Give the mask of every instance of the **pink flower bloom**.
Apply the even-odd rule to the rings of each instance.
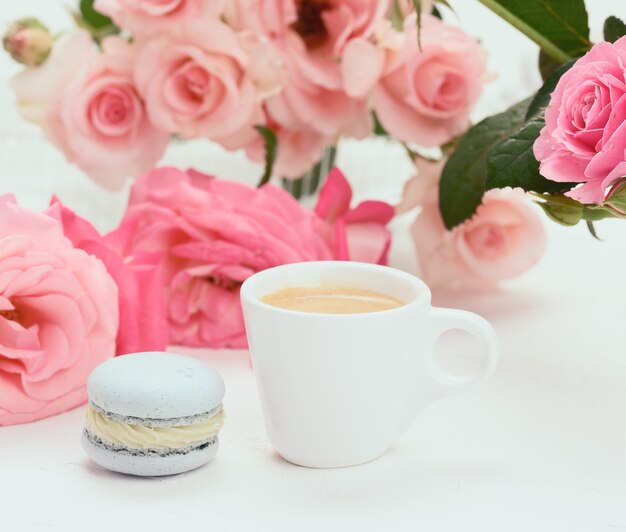
[[[372,126],[368,108],[367,92],[359,90],[364,80],[371,84],[370,79],[380,71],[377,55],[372,53],[368,40],[372,37],[377,24],[382,22],[389,5],[389,0],[268,0],[264,2],[252,2],[248,0],[237,0],[231,10],[230,19],[240,26],[257,28],[273,38],[282,51],[286,63],[287,77],[284,90],[267,102],[268,109],[281,126],[291,131],[314,128],[321,135],[335,138],[342,134],[362,139],[371,132]],[[345,67],[341,65],[346,56],[348,60]]]
[[[278,94],[267,101],[266,106],[273,118],[283,127],[289,130],[314,129],[320,134],[334,139],[341,135],[363,138],[370,134],[373,126],[366,98],[357,99],[348,95],[343,84],[340,64],[334,60],[314,57],[307,48],[304,41],[294,32],[290,32],[283,41],[282,48],[287,76],[283,90]]]
[[[224,17],[227,23],[237,31],[246,29],[259,30],[273,38],[284,35],[287,30],[297,19],[296,0],[229,0],[224,7]]]
[[[295,2],[297,15],[291,27],[302,39],[309,50],[313,50],[316,56],[331,58],[340,58],[347,43],[356,38],[368,38],[372,36],[376,28],[376,24],[383,20],[390,5],[390,0],[300,0]]]
[[[626,36],[614,43],[602,42],[597,44],[567,72],[561,78],[553,94],[545,115],[546,124],[534,146],[535,157],[541,162],[540,173],[547,178],[559,182],[579,182],[585,184],[565,194],[584,203],[601,203],[605,198],[607,188],[618,179],[626,175]]]
[[[351,39],[372,37],[377,23],[383,19],[390,5],[390,0],[232,0],[225,5],[224,14],[227,22],[236,29],[259,29],[271,37],[280,39],[293,32],[299,35],[309,49],[315,52],[318,57],[337,58],[341,57],[344,47]]]
[[[135,79],[141,93],[144,97],[151,120],[159,129],[188,138],[204,136],[221,144],[229,149],[240,148],[255,140],[257,133],[252,126],[262,122],[260,99],[272,91],[270,78],[275,74],[278,84],[283,74],[282,65],[275,65],[271,60],[263,65],[275,66],[274,71],[259,72],[250,61],[241,46],[250,44],[246,37],[242,43],[230,28],[217,19],[192,20],[184,25],[173,26],[168,33],[146,42],[141,49],[135,65]]]
[[[76,164],[97,182],[108,188],[120,188],[127,177],[139,175],[154,165],[162,155],[169,140],[169,136],[156,130],[147,117],[142,100],[133,85],[131,74],[134,51],[130,45],[115,36],[103,41],[103,54],[98,54],[88,33],[79,30],[62,37],[54,47],[51,57],[40,67],[26,70],[15,76],[12,81],[23,116],[41,125],[49,138],[62,150],[69,161]]]
[[[92,369],[115,354],[115,342],[118,326],[118,298],[117,287],[100,260],[73,246],[65,237],[58,221],[47,215],[19,207],[11,196],[0,197],[0,425],[30,422],[65,411],[86,401],[86,380]]]
[[[440,215],[436,193],[432,193],[412,227],[412,231],[423,278],[432,286],[458,286],[483,287],[518,276],[537,263],[545,251],[546,237],[541,219],[525,198],[521,189],[488,190],[483,199],[483,203],[472,218],[451,231],[446,230]]]
[[[158,35],[174,25],[206,15],[215,17],[219,16],[223,8],[223,0],[95,0],[94,9],[112,18],[117,25],[130,32],[135,36]]]
[[[130,226],[134,232],[129,248],[133,252],[162,252],[171,343],[193,346],[241,348],[246,346],[244,326],[239,300],[239,287],[244,280],[257,271],[281,264],[312,260],[327,260],[333,257],[321,233],[321,222],[287,193],[271,185],[258,189],[236,182],[217,179],[190,170],[185,172],[172,168],[161,168],[152,171],[134,183],[129,206],[121,227]]]
[[[130,225],[123,227],[105,236],[100,235],[91,224],[60,203],[55,197],[46,213],[60,223],[65,237],[69,239],[74,247],[85,251],[101,260],[118,287],[119,297],[119,313],[120,321],[116,345],[116,355],[148,351],[161,351],[166,348],[168,335],[165,304],[163,294],[163,282],[159,264],[160,258],[158,254],[141,253],[124,258],[122,254],[132,233]]]
[[[320,192],[319,198],[315,211],[317,215],[331,225],[333,230],[330,239],[333,245],[335,260],[348,260],[381,264],[387,264],[388,258],[388,253],[391,243],[391,235],[386,226],[394,216],[394,208],[389,204],[379,201],[364,201],[351,210],[352,189],[340,169],[334,168],[329,174],[325,183]]]
[[[486,72],[485,53],[476,40],[468,36],[459,28],[445,24],[435,17],[425,14],[422,19],[422,52],[417,44],[415,15],[410,15],[405,22],[404,44],[387,60],[387,66],[374,92],[374,108],[384,128],[399,140],[416,143],[426,147],[440,146],[466,130],[469,124],[469,116],[482,91]]]

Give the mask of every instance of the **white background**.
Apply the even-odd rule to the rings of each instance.
[[[471,394],[439,401],[422,413],[406,436],[387,454],[369,465],[337,470],[310,470],[291,466],[276,456],[267,444],[252,375],[244,352],[194,352],[220,370],[226,382],[228,419],[221,436],[221,448],[213,464],[189,474],[159,480],[133,478],[108,473],[88,462],[80,447],[81,409],[36,423],[0,429],[0,530],[271,530],[275,531],[342,530],[584,532],[614,532],[626,528],[626,254],[624,221],[597,224],[603,242],[594,241],[582,226],[570,229],[548,225],[550,244],[544,261],[525,276],[494,292],[483,294],[435,294],[435,303],[478,311],[494,323],[502,339],[503,359],[494,380]],[[125,192],[109,193],[95,187],[40,138],[37,130],[18,121],[5,80],[16,68],[3,54],[0,58],[0,192],[15,192],[26,205],[43,206],[52,192],[103,228],[113,227],[124,207]],[[453,1],[464,27],[482,39],[491,53],[491,69],[501,76],[488,89],[477,115],[498,111],[528,94],[539,81],[533,68],[536,49],[473,0]],[[352,144],[345,146],[339,163],[357,185],[358,195],[395,199],[410,170],[400,152],[379,142],[365,147]],[[183,166],[193,166],[252,181],[259,170],[236,156],[227,156],[205,144],[171,148],[165,160]],[[55,0],[24,0],[0,5],[0,23],[22,15],[37,14],[57,31],[69,24],[63,2]],[[392,264],[414,271],[415,263],[406,231],[410,215],[396,221]],[[626,7],[614,0],[593,0],[591,27],[599,28],[604,16],[612,11],[626,17]],[[440,349],[450,359],[460,340],[449,338]],[[451,362],[470,366],[472,349]]]

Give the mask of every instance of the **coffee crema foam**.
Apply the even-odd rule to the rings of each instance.
[[[267,295],[261,299],[264,303],[284,309],[303,312],[333,314],[351,314],[375,312],[387,310],[404,306],[405,302],[388,295],[365,289],[347,286],[328,285],[330,286],[300,287],[289,287]]]

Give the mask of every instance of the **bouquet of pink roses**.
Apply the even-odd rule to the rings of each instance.
[[[79,28],[53,39],[43,24],[31,18],[15,22],[4,38],[5,48],[26,67],[11,80],[22,116],[38,125],[68,159],[105,187],[115,188],[134,177],[127,211],[118,229],[104,236],[56,200],[43,214],[23,209],[8,195],[0,199],[0,425],[33,420],[71,408],[85,400],[85,380],[90,370],[109,356],[147,349],[163,349],[166,343],[214,347],[246,347],[238,290],[242,282],[256,271],[282,264],[310,260],[354,260],[386,264],[391,238],[387,224],[397,214],[418,213],[411,229],[424,278],[431,284],[486,286],[519,275],[539,260],[545,246],[544,227],[524,192],[531,192],[550,218],[569,225],[611,217],[626,217],[626,53],[626,26],[613,16],[606,22],[606,41],[591,47],[583,0],[480,0],[541,44],[546,83],[535,96],[472,127],[469,117],[486,80],[486,58],[477,41],[444,20],[433,2],[376,0],[83,0],[74,16]],[[380,134],[403,144],[416,169],[398,206],[368,200],[353,207],[351,185],[337,168],[325,175],[341,138],[362,138]],[[229,150],[240,150],[266,166],[257,188],[175,168],[154,168],[172,139],[204,138]],[[308,173],[323,184],[315,210],[307,210],[292,195],[267,181],[277,177],[294,193],[301,176]]]
[[[395,6],[388,0],[323,1],[319,0],[181,0],[136,2],[128,0],[82,1],[75,18],[80,28],[62,35],[53,43],[42,24],[30,18],[17,22],[4,39],[14,57],[31,66],[12,81],[23,116],[41,125],[48,136],[72,161],[105,187],[118,188],[127,177],[137,177],[156,165],[171,138],[204,138],[231,150],[244,150],[253,161],[264,161],[268,142],[274,146],[270,174],[290,179],[299,177],[319,161],[326,149],[335,146],[341,137],[364,138],[372,134],[376,125],[398,140],[428,148],[444,145],[468,129],[468,117],[480,94],[485,78],[485,55],[476,40],[429,14],[421,16],[421,41],[418,45],[415,13],[410,14],[410,5]]]
[[[383,135],[403,144],[416,167],[416,176],[409,183],[399,212],[422,206],[423,213],[413,231],[422,268],[429,283],[489,284],[518,275],[536,262],[545,247],[542,229],[521,193],[488,194],[518,215],[504,216],[501,209],[481,208],[470,225],[450,234],[437,214],[437,185],[446,157],[470,126],[469,117],[486,81],[486,55],[476,40],[443,20],[432,2],[376,0],[171,0],[165,1],[83,0],[74,16],[80,28],[62,35],[52,44],[40,22],[20,21],[6,34],[5,45],[17,59],[30,66],[12,80],[22,115],[38,124],[67,157],[105,187],[119,187],[127,177],[137,177],[157,164],[171,138],[204,138],[231,150],[243,150],[253,160],[266,163],[260,186],[275,176],[295,195],[302,189],[300,177],[309,173],[315,185],[324,179],[340,139]]]

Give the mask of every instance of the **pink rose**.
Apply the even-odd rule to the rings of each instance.
[[[426,282],[433,286],[450,285],[455,286],[464,285],[474,287],[487,286],[518,276],[537,263],[545,251],[546,237],[541,219],[525,198],[521,190],[504,189],[488,191],[483,198],[483,203],[472,218],[451,231],[445,229],[439,210],[436,191],[424,205],[412,228],[412,232],[423,277]]]
[[[225,6],[224,15],[227,22],[236,29],[259,29],[273,38],[283,39],[288,33],[294,32],[302,39],[309,50],[314,51],[317,56],[337,59],[341,56],[346,43],[355,38],[368,38],[373,35],[377,23],[383,19],[390,5],[390,0],[230,0]]]
[[[378,75],[380,66],[377,54],[372,52],[369,40],[373,35],[377,25],[382,22],[389,5],[389,0],[274,0],[263,3],[272,6],[271,12],[277,14],[272,20],[278,19],[285,22],[278,27],[259,14],[255,20],[238,17],[245,23],[260,28],[273,38],[283,52],[287,71],[285,90],[268,101],[267,105],[273,117],[285,128],[291,131],[312,128],[322,135],[335,138],[342,134],[362,139],[371,132],[372,124],[367,101],[367,93],[358,89],[364,81],[373,85],[371,78]]]
[[[194,346],[242,348],[246,346],[244,326],[239,300],[239,287],[244,280],[257,271],[281,264],[312,260],[326,260],[333,257],[320,231],[321,222],[286,192],[271,185],[258,189],[236,182],[217,179],[192,171],[185,172],[172,168],[159,168],[134,182],[129,207],[122,224],[122,228],[130,224],[135,233],[129,248],[134,252],[162,252],[171,343]]]
[[[240,148],[255,140],[257,133],[252,127],[263,120],[260,104],[261,98],[274,91],[267,85],[273,85],[266,76],[272,76],[271,72],[259,72],[241,47],[251,44],[245,34],[242,43],[230,28],[216,19],[192,20],[184,25],[173,26],[170,31],[144,44],[135,64],[135,79],[141,93],[144,97],[151,120],[159,129],[188,138],[205,136],[230,149]],[[270,61],[265,66],[274,66],[277,82],[282,74],[282,65],[275,65]]]
[[[322,135],[336,139],[340,134],[362,139],[370,134],[373,126],[366,97],[359,99],[351,97],[344,89],[340,64],[333,60],[313,58],[303,40],[292,31],[285,37],[282,50],[287,74],[284,88],[281,92],[267,101],[266,106],[275,121],[288,130],[313,129]]]
[[[350,208],[352,193],[351,187],[342,172],[338,168],[333,168],[320,192],[319,198],[315,211],[317,215],[331,225],[332,232],[330,236],[336,260],[348,260],[387,265],[388,253],[391,243],[391,234],[386,226],[394,216],[394,208],[385,202],[377,201],[364,201],[354,208]]]
[[[482,91],[486,72],[485,53],[476,40],[465,34],[460,28],[446,24],[430,14],[422,17],[422,52],[417,45],[415,14],[405,20],[404,44],[389,58],[383,74],[374,91],[374,108],[381,123],[388,132],[399,140],[416,143],[425,147],[435,147],[444,144],[465,131],[469,125],[469,116]]]
[[[140,253],[126,257],[122,255],[132,235],[132,230],[130,226],[123,227],[103,237],[91,224],[60,203],[55,197],[46,213],[56,219],[61,225],[65,237],[69,239],[74,247],[85,251],[101,260],[118,287],[119,297],[119,313],[120,321],[116,344],[116,355],[149,351],[162,351],[167,347],[168,333],[161,270],[159,264],[161,257],[157,254]]]
[[[579,182],[584,184],[565,194],[584,203],[601,203],[605,199],[606,189],[618,179],[626,176],[626,86],[624,82],[626,75],[626,36],[613,44],[606,42],[598,43],[568,71],[560,79],[545,113],[546,124],[534,146],[535,157],[541,162],[540,173],[547,178],[559,182]]]
[[[390,0],[300,0],[295,2],[296,8],[296,18],[290,27],[301,37],[309,50],[315,51],[316,56],[332,58],[340,58],[347,43],[351,40],[357,38],[368,38],[372,36],[376,28],[376,24],[383,20],[390,5]]]
[[[135,36],[157,35],[167,30],[172,26],[206,15],[216,17],[220,14],[223,8],[223,0],[95,0],[94,9],[112,18],[117,25],[130,32]]]
[[[224,17],[227,23],[237,31],[247,29],[260,30],[272,38],[284,35],[288,28],[298,19],[296,3],[294,0],[229,0],[224,7]]]
[[[78,30],[61,38],[53,49],[52,55],[41,67],[24,70],[12,79],[22,113],[26,118],[41,124],[48,137],[62,150],[69,161],[76,164],[101,185],[112,189],[121,187],[126,178],[139,175],[152,167],[162,155],[169,141],[168,135],[159,131],[150,123],[144,108],[144,104],[133,83],[131,76],[134,53],[133,47],[118,37],[107,38],[103,43],[103,54],[98,54],[88,33]]]
[[[19,207],[11,196],[2,196],[0,200],[0,425],[30,422],[65,411],[84,402],[87,396],[85,386],[88,375],[97,365],[115,355],[115,342],[118,326],[118,299],[117,287],[100,260],[73,246],[64,236],[59,222],[48,215]]]

